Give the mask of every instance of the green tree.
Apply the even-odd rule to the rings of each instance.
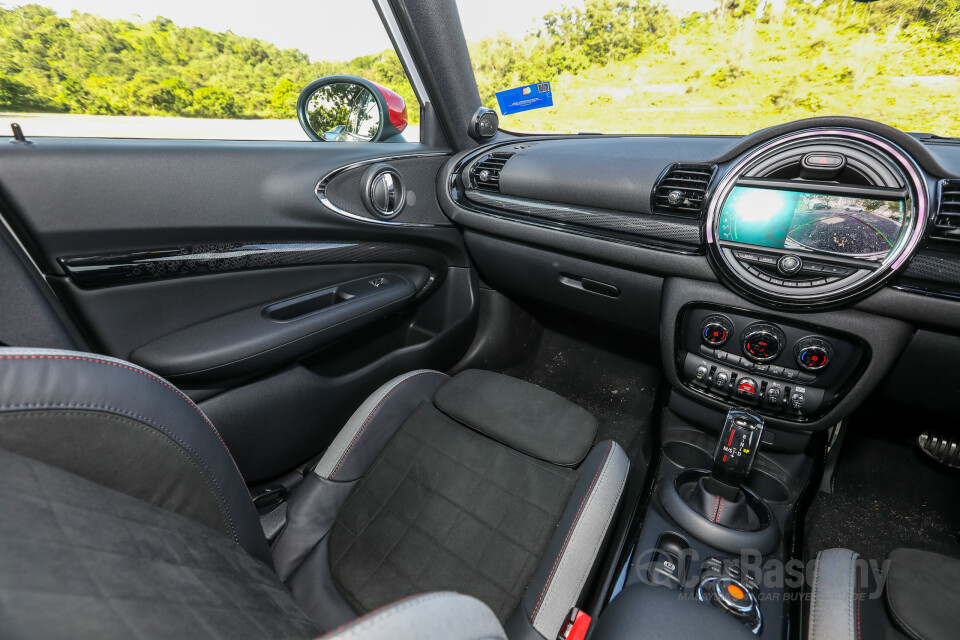
[[[117,21],[75,11],[68,17],[60,17],[49,8],[34,4],[7,9],[0,7],[0,103],[5,109],[56,110],[80,113],[143,115],[179,115],[203,117],[293,118],[298,90],[317,77],[334,74],[357,75],[391,88],[406,99],[412,123],[418,121],[418,104],[393,50],[344,62],[311,62],[306,54],[294,49],[280,49],[271,43],[230,33],[217,33],[199,28],[184,28],[161,16],[147,22]]]
[[[301,89],[294,82],[287,78],[283,78],[274,87],[270,104],[273,111],[278,117],[290,117],[296,113],[296,103]]]
[[[0,109],[21,111],[53,110],[54,106],[51,102],[40,97],[33,88],[12,78],[0,77]]]
[[[138,98],[152,109],[169,114],[178,114],[185,113],[193,106],[194,100],[193,92],[185,82],[178,78],[167,78],[157,83],[151,82],[147,83],[139,93]]]
[[[217,87],[202,87],[193,93],[193,103],[187,110],[188,114],[200,117],[213,118],[235,118],[241,115],[241,110],[234,96],[229,92]]]

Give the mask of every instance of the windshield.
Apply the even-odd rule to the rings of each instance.
[[[907,131],[960,137],[960,0],[883,0],[865,5],[847,0],[664,0],[586,0],[576,3],[547,2],[541,17],[519,35],[509,10],[499,14],[504,31],[495,36],[475,37],[463,18],[482,103],[501,112],[501,129],[542,133],[555,132],[742,134],[787,121],[823,115],[847,115],[873,119]],[[552,101],[510,101],[514,94],[503,94],[499,105],[496,92],[531,85],[533,93],[549,81]],[[468,0],[460,0],[461,16]]]

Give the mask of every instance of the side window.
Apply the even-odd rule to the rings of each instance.
[[[372,1],[293,0],[275,5],[247,2],[225,4],[182,0],[39,0],[39,4],[11,6],[0,3],[0,136],[11,136],[11,123],[18,123],[27,137],[46,136],[262,140],[419,141],[419,105]],[[339,76],[337,82],[314,82],[328,76]],[[297,102],[309,84],[311,91]]]

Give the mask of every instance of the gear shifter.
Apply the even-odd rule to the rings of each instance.
[[[741,409],[731,409],[727,415],[714,456],[712,468],[709,475],[702,475],[696,483],[691,483],[682,497],[692,509],[716,525],[746,531],[758,530],[763,525],[756,504],[751,505],[742,488],[744,481],[751,471],[760,441],[764,424],[762,418]]]
[[[728,413],[715,451],[711,473],[705,482],[705,488],[712,494],[721,496],[728,500],[736,500],[740,492],[740,488],[751,470],[759,446],[764,424],[763,419],[749,412],[738,409],[731,409]]]

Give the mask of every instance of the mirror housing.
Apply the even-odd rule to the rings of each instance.
[[[369,142],[404,141],[401,134],[408,124],[406,103],[400,95],[376,83],[354,76],[334,75],[320,78],[307,84],[298,96],[297,107],[298,120],[310,139],[317,141],[358,141]]]

